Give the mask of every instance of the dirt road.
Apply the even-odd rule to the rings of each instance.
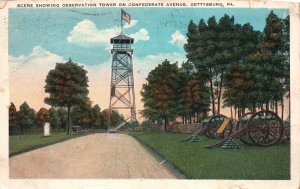
[[[11,157],[9,161],[10,165],[10,178],[175,178],[175,176],[159,162],[133,138],[124,134],[112,134],[102,133],[100,134],[95,134],[70,140]]]

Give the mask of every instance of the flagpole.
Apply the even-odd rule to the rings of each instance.
[[[121,18],[120,16],[121,20],[121,33],[123,33],[123,29],[122,18],[122,8],[121,11]]]

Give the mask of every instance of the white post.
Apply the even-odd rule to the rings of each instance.
[[[49,136],[50,134],[50,123],[49,122],[45,122],[44,127],[44,136]]]

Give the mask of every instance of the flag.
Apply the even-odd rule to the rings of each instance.
[[[125,20],[130,26],[130,21],[131,19],[130,14],[126,13],[122,8],[121,11],[121,19]]]

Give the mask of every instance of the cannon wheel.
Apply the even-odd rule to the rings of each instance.
[[[254,113],[248,121],[246,130],[248,136],[255,145],[262,146],[269,146],[277,143],[281,141],[283,134],[284,129],[282,120],[279,117],[276,113],[269,111],[259,111],[261,112]]]
[[[218,129],[221,125],[226,117],[226,116],[219,114],[220,115],[215,115],[211,117],[208,121],[207,126],[207,131],[206,135],[210,138],[223,138],[229,136],[231,134],[233,127],[232,121],[230,121],[228,126],[226,127],[221,135],[218,135],[217,132]]]
[[[246,113],[240,117],[237,123],[237,132],[242,130],[245,129],[246,129],[248,121],[252,115],[252,112],[247,112],[249,113]],[[244,134],[239,137],[240,141],[241,141],[246,144],[249,145],[253,145],[253,144],[252,140],[248,137],[247,133]]]

